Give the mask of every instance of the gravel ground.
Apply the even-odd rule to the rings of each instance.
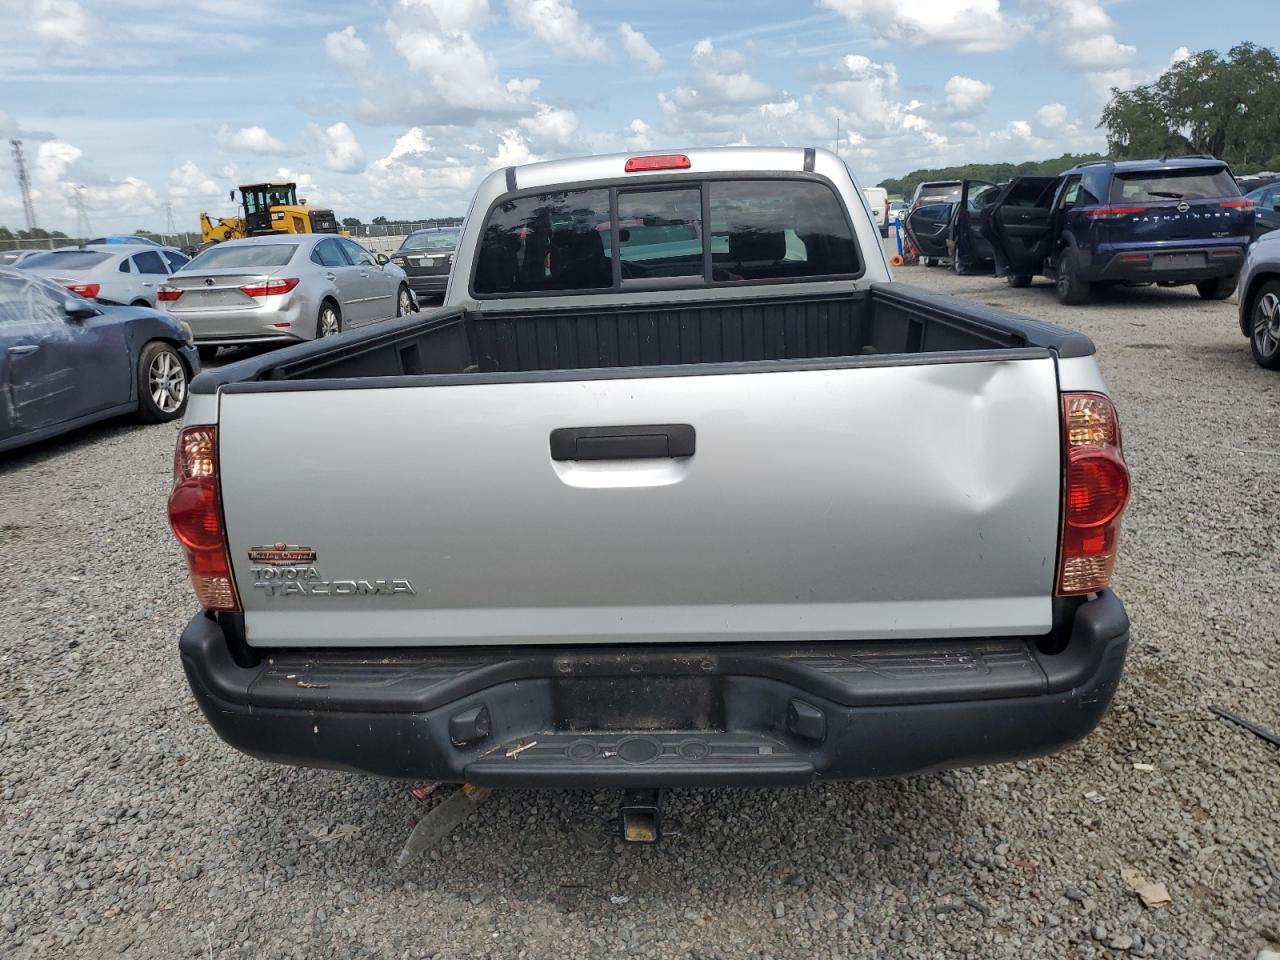
[[[261,764],[232,752],[209,731],[189,695],[176,655],[176,638],[194,604],[163,517],[175,429],[113,423],[0,459],[0,790],[0,955],[7,957],[494,957],[1087,957],[1251,958],[1280,936],[1280,751],[1207,713],[1219,703],[1280,731],[1276,567],[1280,528],[1280,377],[1253,366],[1230,304],[1204,304],[1186,290],[1137,289],[1109,294],[1087,308],[1060,308],[1047,285],[1012,291],[1001,282],[915,266],[899,278],[1082,329],[1093,336],[1121,414],[1137,493],[1127,516],[1117,586],[1135,623],[1132,657],[1113,710],[1087,742],[1054,758],[903,780],[757,792],[678,791],[668,803],[683,830],[656,849],[622,849],[599,835],[614,794],[499,793],[476,823],[426,860],[399,874],[388,865],[428,802],[413,800],[404,784]],[[1167,886],[1172,904],[1147,910],[1121,877],[1126,867]]]

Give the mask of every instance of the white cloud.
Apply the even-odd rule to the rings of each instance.
[[[948,46],[967,53],[988,52],[1008,48],[1024,31],[1023,24],[1006,17],[999,0],[871,0],[819,0],[822,5],[843,15],[855,25],[870,30],[881,45],[903,41],[918,45],[934,44]]]
[[[608,54],[607,46],[581,18],[570,0],[507,0],[507,6],[512,22],[516,27],[537,37],[554,52],[563,56],[587,59],[605,59]]]
[[[1115,23],[1103,8],[1099,0],[1054,0],[1049,32],[1062,58],[1071,66],[1091,72],[1116,70],[1132,62],[1138,53],[1135,46],[1119,42],[1114,34]]]
[[[348,26],[342,30],[331,32],[325,36],[324,45],[327,56],[335,64],[352,72],[365,70],[369,64],[370,52],[368,45],[356,35],[355,26]]]
[[[1036,112],[1036,120],[1040,127],[1047,130],[1057,130],[1064,126],[1068,117],[1068,110],[1065,105],[1058,103],[1051,103],[1043,106]]]
[[[972,116],[982,110],[993,91],[991,84],[961,75],[951,76],[944,87],[945,100],[943,105],[947,113],[956,117]]]
[[[1059,48],[1064,59],[1072,66],[1092,71],[1115,69],[1132,61],[1136,57],[1137,47],[1120,43],[1114,36],[1108,33],[1083,38],[1065,43]]]
[[[331,171],[345,173],[358,173],[364,170],[366,163],[364,151],[350,126],[344,122],[339,121],[324,129],[313,123],[308,125],[308,134],[320,149],[324,166]]]
[[[0,140],[19,139],[30,141],[48,140],[53,139],[53,133],[28,129],[23,127],[18,118],[0,109]]]
[[[255,125],[233,130],[224,124],[216,131],[215,138],[218,145],[231,152],[248,153],[265,156],[286,154],[288,150],[283,142],[269,133],[265,128]]]
[[[653,128],[641,119],[637,118],[632,120],[628,127],[625,142],[626,149],[632,151],[641,151],[651,149],[653,145],[652,134]]]
[[[418,80],[427,82],[427,89],[414,89],[407,104],[398,101],[394,108],[422,116],[424,121],[458,123],[472,121],[479,117],[513,116],[530,111],[528,95],[532,88],[526,83],[504,83],[498,79],[495,62],[465,28],[481,21],[488,11],[487,3],[461,2],[455,7],[447,0],[399,0],[385,26],[385,32],[393,47]]]
[[[546,104],[539,104],[536,113],[531,117],[525,117],[520,120],[520,125],[537,143],[555,147],[568,148],[574,145],[579,121],[573,111],[556,107]]]
[[[1190,58],[1192,54],[1188,47],[1184,46],[1179,46],[1170,57],[1169,66],[1175,65]]]
[[[193,161],[188,159],[179,166],[171,170],[168,175],[168,195],[176,200],[220,198],[224,196],[224,189],[214,177],[206,172]]]
[[[670,113],[687,109],[708,109],[731,104],[760,104],[772,98],[772,92],[768,86],[752,76],[745,68],[745,59],[740,53],[730,50],[717,50],[710,39],[704,39],[695,44],[691,59],[688,84],[676,87],[670,94],[659,94],[659,101],[664,111]]]
[[[87,46],[90,40],[90,29],[88,16],[77,0],[35,0],[28,12],[32,32],[43,42],[51,46],[67,44],[80,47]]]
[[[625,52],[636,62],[652,73],[662,69],[664,65],[664,60],[660,53],[651,45],[643,33],[635,29],[628,23],[623,22],[619,27],[620,41]]]

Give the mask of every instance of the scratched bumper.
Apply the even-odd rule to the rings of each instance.
[[[396,777],[468,782],[503,787],[777,786],[827,779],[878,778],[1050,754],[1086,736],[1105,715],[1122,673],[1129,637],[1129,623],[1120,601],[1109,591],[1072,608],[1051,645],[1046,638],[988,638],[922,642],[876,641],[805,646],[764,644],[649,650],[615,647],[547,649],[332,651],[252,651],[237,639],[238,622],[200,613],[179,641],[183,664],[193,692],[210,724],[227,743],[262,760]]]

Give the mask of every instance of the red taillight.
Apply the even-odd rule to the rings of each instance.
[[[80,296],[87,298],[96,298],[100,290],[100,284],[94,283],[66,283],[65,286],[68,290]]]
[[[1220,202],[1220,207],[1231,209],[1251,210],[1255,207],[1253,201],[1245,198],[1240,198]]]
[[[1126,207],[1102,206],[1089,209],[1084,211],[1086,217],[1091,220],[1101,220],[1120,219],[1124,217],[1146,213],[1149,209],[1145,207]]]
[[[1121,519],[1130,494],[1130,478],[1123,456],[1119,422],[1114,406],[1107,397],[1093,393],[1070,393],[1063,396],[1063,427],[1065,454],[1062,539],[1057,591],[1059,595],[1079,595],[1097,592],[1109,584],[1116,558]]]
[[[626,161],[624,169],[627,173],[636,172],[683,169],[690,169],[690,159],[685,155],[654,155],[650,156],[631,157]]]
[[[1211,258],[1227,258],[1238,257],[1242,255],[1241,249],[1236,247],[1214,250],[1210,255]]]
[[[1120,262],[1145,262],[1150,260],[1151,258],[1149,254],[1141,253],[1135,254],[1123,254],[1118,257]]]
[[[300,278],[285,278],[287,279],[270,280],[263,283],[242,286],[238,288],[247,295],[255,298],[282,294],[287,293],[296,287],[300,283]]]
[[[200,426],[184,429],[179,436],[174,465],[174,484],[168,500],[168,512],[171,529],[185,551],[191,580],[201,607],[211,610],[234,611],[241,609],[231,572],[221,507],[218,474],[216,426]]]
[[[157,291],[157,299],[162,302],[170,302],[178,300],[182,296],[183,290],[166,285],[161,287]]]

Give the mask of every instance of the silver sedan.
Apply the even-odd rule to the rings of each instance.
[[[416,304],[403,270],[347,238],[326,234],[281,235],[223,242],[204,251],[171,277],[158,296],[164,309],[190,326],[202,357],[210,360],[221,346],[304,342],[336,333],[414,311]]]
[[[171,273],[186,264],[189,258],[176,249],[147,245],[108,244],[60,248],[24,259],[20,265],[22,269],[54,281],[80,296],[107,305],[157,306],[157,291],[168,279]]]
[[[1242,334],[1249,338],[1253,358],[1261,367],[1280,371],[1280,229],[1263,235],[1250,246],[1239,281],[1239,320]]]

